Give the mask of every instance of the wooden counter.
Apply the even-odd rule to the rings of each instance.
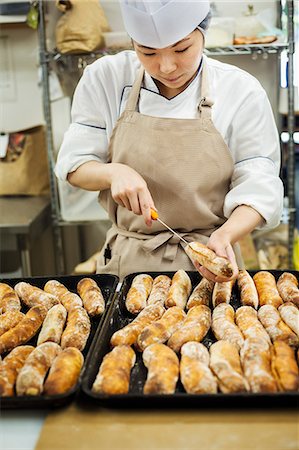
[[[105,450],[118,450],[122,449],[139,450],[153,450],[160,449],[167,450],[266,450],[299,450],[299,438],[298,415],[295,410],[277,411],[210,410],[206,411],[190,410],[163,411],[151,410],[147,411],[113,410],[108,410],[90,407],[86,409],[80,409],[77,405],[72,405],[66,409],[51,413],[46,420],[37,445],[36,450],[70,449],[75,450],[90,450],[94,449]]]

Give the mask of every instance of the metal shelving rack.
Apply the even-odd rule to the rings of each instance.
[[[55,240],[55,258],[57,274],[65,274],[65,265],[63,248],[62,227],[68,225],[81,225],[89,222],[67,222],[62,220],[60,210],[58,188],[54,172],[55,161],[54,156],[53,133],[52,127],[49,82],[50,65],[52,61],[57,61],[61,60],[66,61],[70,59],[77,58],[84,68],[86,58],[90,61],[98,58],[106,54],[110,54],[117,53],[120,49],[104,49],[88,54],[63,55],[55,52],[48,51],[46,44],[45,5],[45,0],[38,0],[39,18],[38,32],[39,38],[39,59],[42,72],[43,106],[46,125],[47,145],[47,150],[49,163],[51,200],[52,222]],[[287,50],[288,56],[288,132],[289,135],[287,167],[288,177],[289,225],[288,250],[289,254],[289,268],[293,267],[293,244],[296,219],[295,196],[295,180],[294,129],[295,125],[294,102],[293,75],[294,69],[293,59],[295,43],[294,38],[294,25],[293,21],[294,13],[294,4],[293,0],[286,0],[287,10],[288,38],[287,43],[277,43],[261,45],[260,44],[219,47],[205,50],[206,56],[257,55],[280,54],[283,50]]]

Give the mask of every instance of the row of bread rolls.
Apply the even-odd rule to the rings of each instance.
[[[241,348],[246,338],[255,337],[261,337],[270,343],[277,340],[284,341],[295,348],[299,345],[299,310],[293,303],[287,302],[281,305],[278,310],[273,305],[262,305],[257,312],[252,306],[242,306],[235,311],[231,304],[221,303],[214,308],[212,314],[209,307],[205,305],[194,306],[186,313],[180,306],[173,306],[167,309],[158,302],[147,306],[126,326],[114,332],[110,342],[112,346],[125,345],[133,345],[138,351],[142,351],[151,344],[158,343],[167,343],[175,352],[179,352],[182,345],[189,341],[201,342],[211,327],[215,337],[219,340],[226,340]]]
[[[82,353],[77,348],[71,347],[63,349],[57,344],[53,342],[46,342],[36,347],[25,345],[14,348],[3,360],[0,364],[0,397],[6,397],[15,395],[20,396],[35,396],[43,394],[48,395],[54,395],[63,394],[73,388],[78,380],[84,360]]]
[[[231,305],[222,303],[218,305],[213,311],[212,316],[212,330],[215,337],[219,340],[226,340],[234,344],[240,350],[243,345],[246,338],[258,337],[263,339],[269,343],[279,341],[283,341],[295,348],[299,346],[299,331],[298,327],[299,317],[299,312],[295,305],[291,303],[285,303],[277,310],[273,305],[264,305],[257,311],[253,308],[249,306],[242,306],[235,311]]]
[[[94,392],[110,394],[126,393],[129,385],[130,373],[136,358],[132,345],[138,350],[144,350],[142,355],[145,366],[149,369],[148,380],[144,388],[144,393],[172,393],[161,387],[168,384],[169,376],[172,380],[171,386],[176,386],[177,377],[170,375],[178,364],[175,355],[181,353],[183,361],[189,361],[187,357],[183,358],[185,346],[191,342],[195,348],[206,334],[211,322],[211,314],[209,308],[204,305],[192,308],[184,318],[184,311],[177,307],[171,307],[163,313],[161,305],[150,305],[145,308],[132,322],[122,329],[117,331],[112,335],[111,344],[116,346],[104,359],[93,387]],[[296,390],[299,382],[295,380],[298,375],[297,365],[294,373],[294,351],[288,344],[297,345],[298,339],[290,329],[282,328],[282,333],[270,336],[259,320],[255,309],[247,306],[241,307],[235,312],[231,305],[221,304],[214,309],[212,317],[212,329],[218,341],[217,345],[213,344],[211,348],[211,368],[218,381],[218,386],[221,392],[239,392],[243,390],[250,390],[254,392],[274,392],[278,389],[271,373],[269,355],[275,350],[274,355],[282,348],[287,355],[293,375],[289,375],[287,370],[286,376],[293,380],[285,390]],[[186,387],[187,369],[193,371],[193,366],[197,366],[198,362],[190,360],[190,365],[181,362],[181,380],[187,392],[192,393],[192,389]],[[190,383],[199,377],[198,382],[201,386],[204,381],[200,382],[202,376],[192,372],[190,376]],[[165,371],[170,360],[172,369],[165,376]],[[268,304],[261,308],[272,308],[274,313],[278,314],[277,310]],[[241,367],[246,371],[247,382],[245,382]],[[278,370],[283,372],[282,363],[278,363]],[[209,384],[213,385],[213,377],[209,376]],[[204,368],[204,374],[210,373],[208,368]],[[216,392],[214,380],[214,389],[206,392]],[[221,359],[216,350],[220,348]],[[120,380],[123,370],[126,375]],[[153,369],[157,364],[157,372]],[[205,350],[197,351],[203,354]],[[269,377],[269,387],[266,381]],[[146,323],[143,331],[139,332]],[[197,393],[205,392],[201,389]],[[202,360],[200,366],[205,363]],[[106,367],[111,368],[107,372]],[[286,387],[288,382],[284,381]],[[164,327],[169,324],[169,328]],[[168,340],[167,345],[163,345]]]
[[[66,392],[75,384],[79,376],[83,361],[82,352],[86,345],[91,329],[90,317],[103,313],[105,305],[102,293],[96,282],[88,277],[80,280],[77,286],[78,294],[71,292],[61,283],[55,280],[49,280],[45,285],[43,290],[24,282],[18,283],[14,289],[5,283],[0,283],[0,346],[0,354],[8,353],[0,364],[0,396],[21,395],[40,395],[43,391],[47,396]],[[36,349],[31,345],[24,345],[35,337],[37,344]],[[25,314],[20,311],[22,304],[29,308]],[[51,368],[45,384],[42,382],[51,365]],[[35,380],[39,380],[38,389],[34,386]],[[54,362],[55,348],[57,351]]]
[[[209,330],[211,325],[211,312],[210,308],[204,305],[200,305],[191,309],[187,314],[179,306],[174,306],[166,310],[160,303],[147,306],[129,324],[113,333],[110,342],[113,347],[121,345],[133,345],[139,351],[143,351],[145,348],[154,343],[163,343],[167,342],[169,347],[178,352],[183,344],[191,340],[201,341],[205,337]]]
[[[78,282],[77,289],[80,296],[70,291],[61,283],[55,280],[50,280],[45,284],[44,290],[24,282],[17,283],[14,289],[4,283],[0,283],[0,306],[2,313],[0,317],[0,354],[7,352],[19,345],[25,344],[36,335],[41,328],[37,341],[37,345],[49,341],[61,344],[62,348],[75,347],[82,351],[85,347],[91,328],[90,318],[103,313],[105,306],[103,295],[100,288],[94,280],[89,278],[84,278]],[[30,308],[25,315],[19,309],[22,303]]]
[[[148,274],[140,274],[134,277],[130,288],[127,294],[125,302],[127,310],[131,313],[136,315],[147,306],[155,303],[159,303],[168,308],[176,306],[189,310],[194,306],[203,305],[216,307],[219,303],[230,303],[234,284],[234,280],[222,283],[218,282],[214,283],[204,278],[192,289],[191,281],[187,273],[183,270],[179,270],[174,275],[172,279],[166,275],[159,275],[154,279]],[[295,275],[285,272],[280,276],[276,282],[275,278],[270,272],[264,271],[259,271],[252,277],[245,269],[239,272],[237,282],[239,290],[240,303],[245,306],[251,306],[258,310],[258,306],[270,305],[278,308],[286,302],[291,302],[297,306],[299,305],[299,296],[298,281]]]
[[[299,296],[298,281],[295,275],[288,272],[282,273],[276,282],[274,275],[267,271],[259,271],[251,278],[250,274],[245,270],[239,271],[238,280],[238,284],[240,295],[240,300],[243,305],[252,306],[257,310],[259,306],[270,305],[278,308],[286,302],[291,302],[298,307],[299,305]]]
[[[228,289],[216,289],[217,296],[213,297],[213,290],[216,286],[204,279],[195,288],[187,303],[188,296],[191,291],[191,283],[187,273],[181,270],[174,275],[173,280],[164,275],[160,275],[153,280],[148,274],[141,274],[134,278],[125,301],[128,310],[135,313],[142,310],[129,324],[113,333],[110,343],[114,348],[103,361],[93,388],[96,393],[118,393],[102,387],[106,384],[106,364],[114,368],[125,358],[126,388],[129,386],[130,371],[136,360],[135,351],[129,346],[134,346],[136,350],[143,351],[142,357],[145,365],[148,369],[152,360],[171,360],[175,364],[176,359],[173,354],[181,354],[181,361],[189,360],[185,354],[191,341],[193,346],[201,348],[201,342],[211,327],[219,345],[212,344],[211,350],[213,355],[211,366],[215,377],[217,365],[215,361],[217,353],[215,349],[219,349],[227,356],[219,359],[219,367],[232,365],[230,354],[238,369],[234,378],[253,392],[267,391],[267,385],[262,377],[259,388],[253,388],[254,383],[259,386],[258,380],[253,382],[242,382],[241,367],[245,367],[248,380],[252,369],[255,377],[264,371],[262,364],[265,359],[269,377],[273,378],[269,371],[270,363],[265,354],[272,352],[276,349],[285,348],[291,360],[294,360],[294,350],[289,346],[298,347],[298,328],[299,310],[291,301],[281,304],[278,311],[272,304],[265,304],[256,312],[258,303],[247,301],[252,285],[257,293],[255,283],[246,271],[248,282],[243,280],[243,296],[245,305],[251,304],[253,306],[242,306],[235,311],[229,303],[233,283],[217,283],[221,285],[229,285]],[[250,356],[255,352],[258,357],[253,371]],[[218,387],[225,393],[225,382],[218,379]],[[192,299],[193,303],[186,315],[184,308]],[[143,296],[142,307],[135,301],[141,298],[140,292]],[[277,390],[276,382],[270,381],[273,391]],[[145,383],[144,392],[149,393],[149,382]],[[215,307],[212,313],[208,306],[212,301]],[[123,352],[118,364],[116,354]],[[227,299],[223,302],[215,300],[222,296]],[[230,387],[227,392],[234,392],[237,388]],[[204,355],[205,350],[193,351]],[[148,379],[152,380],[151,370],[149,370]],[[229,369],[228,381],[233,375]],[[109,382],[114,387],[113,376]],[[160,368],[164,374],[163,363]],[[159,380],[158,385],[164,384]],[[294,381],[293,386],[298,386]]]
[[[282,341],[277,341],[269,347],[268,342],[261,338],[249,338],[244,341],[240,354],[236,346],[230,342],[222,340],[216,342],[211,345],[209,350],[201,343],[191,341],[184,344],[181,349],[180,360],[176,353],[166,345],[159,343],[152,344],[144,350],[142,356],[143,362],[148,371],[146,380],[143,387],[143,394],[174,394],[179,377],[185,390],[189,394],[215,394],[220,391],[225,394],[245,392],[260,393],[290,392],[299,390],[299,371],[293,349]],[[136,361],[136,354],[130,346],[122,345],[116,347],[104,357],[91,390],[96,394],[115,395],[128,394],[130,386],[130,375]]]
[[[67,311],[75,306],[83,307],[90,317],[101,315],[104,311],[105,307],[105,302],[100,288],[94,280],[90,278],[83,278],[77,284],[77,293],[70,292],[62,283],[56,280],[51,280],[47,281],[43,290],[24,281],[15,284],[14,288],[5,283],[0,283],[0,314],[5,313],[12,310],[16,310],[20,311],[22,302],[28,308],[43,305],[47,310],[60,303],[64,306]]]
[[[90,333],[91,327],[90,319],[85,309],[80,306],[74,306],[67,311],[62,304],[56,304],[48,310],[43,305],[37,305],[32,307],[24,314],[17,311],[8,311],[0,316],[0,354],[6,353],[18,346],[28,342],[37,335],[37,345],[50,341],[60,345],[63,349],[69,347],[75,347],[82,352],[85,347]]]

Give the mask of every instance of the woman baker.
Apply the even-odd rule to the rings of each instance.
[[[132,39],[134,50],[124,51],[112,56],[104,56],[86,68],[75,92],[72,108],[72,122],[64,138],[58,157],[56,173],[59,178],[85,190],[100,191],[100,202],[108,212],[112,225],[109,231],[97,265],[97,272],[118,274],[121,278],[130,273],[144,271],[159,271],[194,270],[192,263],[186,254],[180,240],[151,217],[151,208],[157,210],[161,219],[188,241],[200,241],[220,255],[228,257],[233,264],[235,277],[242,261],[236,242],[256,228],[277,226],[282,210],[283,188],[279,177],[280,155],[278,135],[270,105],[265,91],[254,77],[236,67],[213,60],[203,55],[205,36],[210,16],[209,0],[181,1],[171,0],[141,1],[121,0],[121,9],[126,30]],[[212,274],[202,267],[198,271],[213,281],[228,281]]]

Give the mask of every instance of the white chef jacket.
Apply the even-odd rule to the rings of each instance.
[[[234,170],[229,191],[225,198],[224,207],[224,215],[227,219],[238,205],[244,204],[252,207],[262,215],[266,222],[265,226],[271,228],[277,226],[281,218],[283,195],[283,185],[279,177],[280,159],[280,149],[277,129],[269,101],[265,92],[257,79],[241,69],[204,56],[208,66],[208,76],[211,98],[214,102],[212,109],[212,119],[215,126],[221,134],[229,148],[234,162]],[[75,91],[72,107],[72,122],[64,137],[58,156],[55,172],[61,180],[65,180],[68,174],[76,169],[85,162],[93,160],[104,163],[108,161],[108,151],[109,141],[114,127],[125,106],[140,63],[134,51],[123,51],[116,55],[103,57],[86,67]],[[152,78],[146,72],[140,93],[139,104],[139,112],[145,115],[169,118],[198,118],[198,104],[200,97],[200,87],[201,69],[185,90],[171,99],[162,96]],[[199,173],[205,168],[199,168]]]

